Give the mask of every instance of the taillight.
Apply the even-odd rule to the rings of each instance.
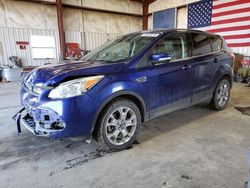
[[[235,56],[233,52],[227,52],[227,53],[232,59],[234,63],[235,61]]]
[[[231,57],[233,61],[231,65],[232,69],[232,73],[234,74],[235,60],[235,55],[231,52],[227,52],[227,54]]]

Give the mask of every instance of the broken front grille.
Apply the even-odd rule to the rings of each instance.
[[[36,124],[33,118],[34,117],[32,117],[28,114],[26,114],[23,118],[23,119],[31,128],[35,129],[35,126]]]

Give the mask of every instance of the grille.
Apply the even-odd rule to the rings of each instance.
[[[28,125],[32,128],[35,129],[35,122],[33,118],[28,114],[23,118]]]

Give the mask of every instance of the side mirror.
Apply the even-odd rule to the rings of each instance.
[[[169,62],[171,59],[171,55],[168,53],[154,53],[156,54],[152,54],[149,58],[150,62],[154,65],[166,62]]]

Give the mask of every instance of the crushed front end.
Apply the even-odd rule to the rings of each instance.
[[[40,98],[38,93],[36,93],[37,88],[31,84],[27,82],[22,84],[21,93],[21,102],[23,106],[23,108],[19,111],[17,113],[13,118],[17,123],[18,134],[19,133],[21,132],[21,125],[25,127],[34,134],[40,136],[45,136],[49,137],[63,131],[65,129],[66,125],[65,121],[62,118],[56,111],[49,108],[44,104],[49,103],[44,101],[45,102],[40,101]],[[46,89],[50,89],[49,87]]]
[[[57,86],[42,86],[42,81],[38,79],[31,79],[33,74],[30,74],[29,79],[25,79],[22,84],[20,95],[21,95],[21,103],[23,107],[13,118],[16,121],[18,133],[22,132],[21,131],[21,127],[25,127],[34,134],[40,136],[44,136],[54,138],[72,137],[79,136],[90,137],[91,133],[92,123],[98,104],[87,94],[83,93],[80,95],[67,98],[57,99],[53,99],[49,98],[49,94]],[[36,71],[33,75],[37,75]]]
[[[32,106],[25,105],[25,107],[20,110],[13,118],[17,123],[17,127],[18,133],[21,133],[21,125],[25,126],[29,131],[36,135],[41,136],[45,136],[49,137],[50,136],[54,133],[62,131],[66,126],[65,122],[64,122],[60,116],[51,110],[47,109],[43,109],[31,107]]]

